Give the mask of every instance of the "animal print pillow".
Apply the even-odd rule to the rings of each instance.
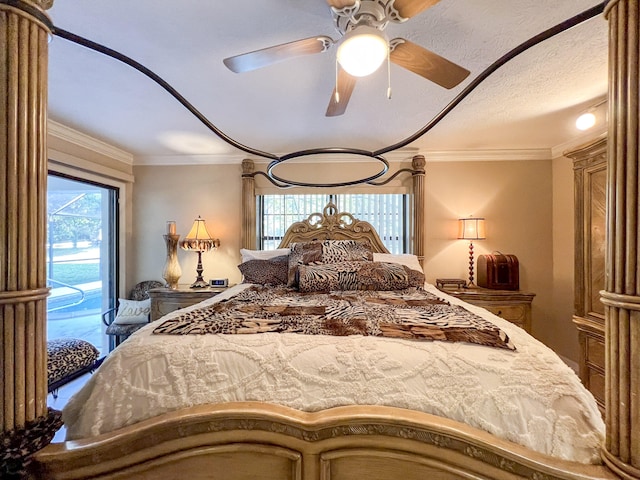
[[[242,263],[238,267],[244,278],[242,283],[251,283],[265,285],[286,285],[288,280],[288,255],[282,255],[269,259],[253,259]]]
[[[423,287],[425,278],[423,274],[400,264],[379,262],[340,262],[342,263],[311,265],[298,265],[299,288],[300,292],[309,292],[339,290],[399,290],[411,287]]]
[[[333,264],[343,262],[352,262],[373,261],[373,253],[370,244],[365,242],[358,242],[354,240],[325,240],[321,241],[294,243],[290,246],[291,250],[289,255],[288,286],[294,287],[298,284],[297,279],[298,267],[301,265],[320,264]]]

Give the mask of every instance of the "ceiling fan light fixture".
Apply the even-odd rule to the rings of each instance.
[[[337,51],[337,59],[342,68],[352,76],[361,77],[367,76],[376,71],[387,58],[389,49],[387,40],[382,32],[376,28],[364,25],[358,27],[346,33]]]

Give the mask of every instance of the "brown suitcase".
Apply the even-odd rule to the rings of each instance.
[[[490,289],[515,290],[519,290],[519,265],[517,257],[511,254],[504,254],[496,252],[486,255],[479,255],[478,260],[477,276],[478,286]]]

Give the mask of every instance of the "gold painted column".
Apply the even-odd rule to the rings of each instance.
[[[242,204],[242,219],[243,225],[242,232],[242,248],[249,249],[256,249],[256,208],[254,162],[250,159],[244,159],[242,162],[242,193],[243,197]]]
[[[48,46],[49,20],[44,11],[51,6],[52,1],[36,1],[0,0],[0,372],[0,441],[9,443],[9,448],[0,449],[0,477],[7,478],[20,474],[24,460],[16,449],[17,442],[27,439],[26,450],[34,451],[50,441],[46,434],[33,432],[38,428],[49,430],[57,423],[54,413],[47,410],[46,338],[46,299],[47,295],[45,250],[46,232],[46,192],[47,170],[46,143]],[[17,429],[25,429],[27,433],[16,436]]]
[[[414,200],[413,239],[414,237],[413,253],[418,257],[421,264],[423,264],[424,258],[424,227],[425,221],[424,217],[425,207],[425,189],[424,185],[425,171],[425,167],[426,161],[424,155],[415,155],[412,160],[412,167],[413,171],[412,175]]]
[[[640,9],[638,0],[611,0],[606,7],[605,15],[609,22],[609,112],[607,216],[607,270],[602,300],[605,306],[606,338],[606,438],[602,457],[610,468],[623,478],[640,478],[640,271],[639,203],[640,196],[639,171],[639,93],[639,21]]]

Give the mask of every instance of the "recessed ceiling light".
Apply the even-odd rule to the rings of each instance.
[[[587,130],[594,126],[596,122],[596,115],[592,112],[586,112],[579,116],[576,121],[576,127],[580,130]]]

